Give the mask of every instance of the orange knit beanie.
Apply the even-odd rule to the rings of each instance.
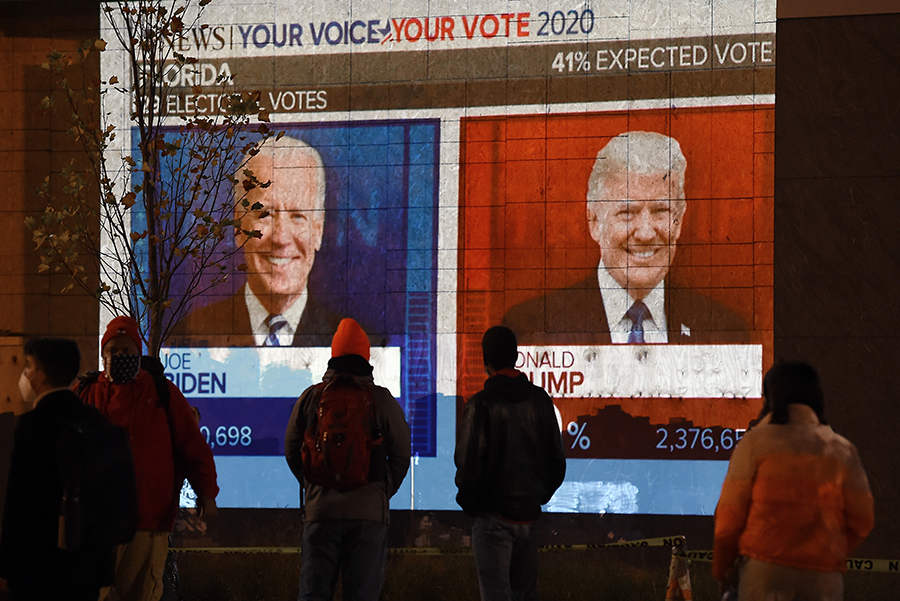
[[[350,318],[344,318],[340,323],[333,338],[331,347],[333,358],[353,354],[361,356],[367,361],[370,359],[370,346],[368,338],[365,332],[359,324],[354,320]]]

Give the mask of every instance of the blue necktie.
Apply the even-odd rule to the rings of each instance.
[[[644,339],[643,320],[649,316],[649,310],[645,304],[641,301],[635,301],[633,305],[627,310],[626,315],[632,322],[632,327],[627,342],[630,344],[640,344],[644,343]]]
[[[264,345],[270,347],[277,346],[281,346],[277,333],[287,325],[287,320],[283,315],[275,314],[268,317],[269,333],[265,341]]]

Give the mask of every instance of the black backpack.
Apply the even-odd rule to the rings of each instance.
[[[128,435],[125,429],[110,422],[91,407],[83,419],[63,425],[56,442],[57,464],[63,491],[59,539],[59,548],[71,551],[104,549],[131,542],[137,529],[137,494],[134,468]]]

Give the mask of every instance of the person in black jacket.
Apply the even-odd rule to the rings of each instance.
[[[111,585],[114,565],[113,547],[73,550],[60,550],[60,517],[63,489],[57,464],[57,439],[65,425],[93,418],[103,419],[97,410],[82,403],[68,387],[79,372],[80,354],[77,344],[72,340],[43,338],[28,341],[24,346],[25,366],[18,385],[25,403],[35,408],[21,417],[15,433],[0,544],[0,590],[7,586],[14,600],[69,601],[96,601],[101,587]]]
[[[542,505],[548,502],[565,477],[566,465],[559,426],[551,399],[544,390],[530,382],[526,375],[516,370],[517,344],[515,335],[508,327],[496,326],[487,330],[482,341],[485,370],[489,376],[482,391],[475,394],[467,404],[458,430],[455,454],[457,495],[457,503],[472,519],[472,543],[479,580],[482,601],[521,599],[537,600],[538,521]]]

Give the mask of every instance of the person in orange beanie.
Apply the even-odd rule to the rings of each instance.
[[[345,318],[339,324],[331,345],[332,355],[322,381],[303,392],[294,407],[285,435],[285,454],[288,465],[300,484],[304,518],[299,601],[332,599],[339,575],[343,578],[343,597],[366,601],[376,601],[383,586],[386,565],[390,499],[398,490],[408,470],[411,452],[409,428],[402,409],[388,389],[374,385],[368,336],[354,319]]]

